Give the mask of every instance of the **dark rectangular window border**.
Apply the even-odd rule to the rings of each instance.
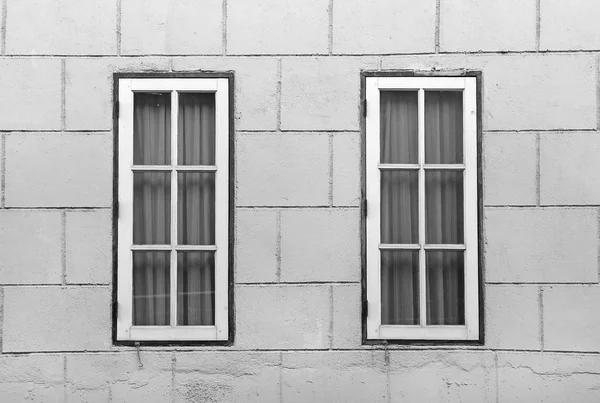
[[[112,210],[112,319],[111,337],[113,346],[163,346],[167,347],[188,346],[234,346],[235,329],[234,280],[234,251],[235,183],[234,94],[234,71],[209,71],[199,70],[190,72],[180,73],[154,71],[150,72],[121,72],[113,73],[113,177]],[[119,79],[126,78],[155,78],[159,79],[176,78],[228,78],[229,88],[228,96],[229,118],[229,188],[228,225],[229,248],[228,255],[228,274],[229,278],[228,291],[229,316],[228,321],[228,340],[200,341],[196,340],[182,341],[129,341],[117,340],[118,290],[118,180],[119,157],[118,148],[119,136]]]
[[[360,226],[361,258],[361,315],[362,345],[421,345],[425,346],[444,345],[485,346],[485,338],[484,276],[483,209],[482,148],[482,115],[482,100],[483,72],[476,70],[437,70],[433,71],[401,70],[363,70],[360,74],[360,132],[361,137],[360,188],[361,194],[360,209],[361,213]],[[432,340],[410,339],[391,339],[371,340],[367,339],[367,271],[366,218],[366,137],[366,77],[476,77],[477,137],[477,179],[478,255],[479,340]]]

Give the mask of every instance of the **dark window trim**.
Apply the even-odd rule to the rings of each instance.
[[[112,302],[112,344],[118,346],[232,346],[234,342],[235,326],[234,281],[234,222],[235,180],[234,99],[234,71],[203,71],[198,71],[181,73],[163,72],[141,72],[113,73],[113,185],[112,218],[112,269],[113,273]],[[229,82],[229,187],[229,235],[228,271],[229,277],[228,291],[229,313],[229,331],[228,340],[214,341],[199,341],[195,340],[185,341],[123,341],[117,340],[117,325],[118,301],[117,297],[118,283],[118,230],[117,226],[118,214],[118,175],[119,157],[118,153],[119,127],[118,121],[119,113],[118,97],[119,93],[119,81],[122,78],[227,78]]]
[[[482,71],[470,70],[443,70],[429,71],[407,70],[365,70],[360,72],[360,108],[361,152],[361,203],[360,207],[361,215],[360,227],[361,257],[361,305],[362,345],[385,345],[389,344],[404,345],[457,345],[480,346],[485,344],[484,323],[485,318],[484,295],[484,268],[483,215],[482,142],[482,96],[483,76]],[[479,340],[425,340],[393,339],[367,340],[367,304],[366,281],[367,276],[366,257],[367,253],[366,244],[366,161],[366,77],[475,77],[477,86],[476,90],[477,122],[477,174],[478,238],[478,264],[479,282],[478,286],[479,308]]]

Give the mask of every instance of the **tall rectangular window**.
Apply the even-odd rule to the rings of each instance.
[[[119,78],[118,83],[118,223],[117,341],[203,341],[228,340],[229,334],[229,154],[229,78]]]
[[[477,340],[479,336],[479,304],[477,154],[476,77],[366,77],[366,190],[367,216],[366,220],[367,308],[367,339],[430,340]]]

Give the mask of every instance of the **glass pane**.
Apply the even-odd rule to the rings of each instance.
[[[427,305],[427,325],[464,325],[465,321],[464,312],[464,252],[460,251],[426,251]]]
[[[414,251],[401,250],[399,251],[381,251],[381,272],[382,320],[382,325],[419,325],[419,251]]]
[[[134,172],[134,179],[133,225],[133,240],[134,244],[170,244],[170,239],[171,201],[170,197],[171,177],[171,173],[159,172]]]
[[[171,124],[171,93],[134,93],[134,142],[133,159],[135,165],[170,165]]]
[[[458,91],[425,91],[425,162],[428,164],[450,164],[463,162],[463,121],[462,92]]]
[[[381,171],[381,242],[387,244],[414,243],[418,243],[418,171]]]
[[[170,325],[170,252],[166,251],[133,251],[133,325],[155,325],[166,326]]]
[[[380,110],[381,118],[380,122],[381,152],[380,159],[381,163],[418,163],[418,93],[415,91],[383,91],[380,94]]]
[[[215,165],[215,93],[179,93],[178,140],[178,163],[181,165]]]
[[[178,173],[178,243],[182,245],[215,245],[215,173],[184,172],[186,173]]]
[[[214,252],[178,252],[177,261],[178,278],[177,291],[178,314],[177,325],[214,325],[214,300],[215,296],[214,261]]]
[[[463,192],[463,171],[425,171],[426,209],[426,243],[431,244],[460,244],[464,243]]]

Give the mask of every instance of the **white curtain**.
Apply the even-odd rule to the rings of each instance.
[[[133,295],[134,325],[170,325],[170,253],[176,252],[160,251],[133,251]],[[177,325],[214,325],[214,252],[177,251]],[[134,215],[133,219],[134,245],[171,245],[171,197],[171,172],[135,172],[134,177]],[[136,93],[134,97],[134,165],[171,165],[171,159],[171,93]],[[214,216],[214,173],[184,172],[178,174],[178,213],[177,224],[178,244],[183,245],[213,245],[215,225]],[[179,97],[178,124],[178,164],[183,165],[213,165],[215,148],[214,115],[214,94],[193,94],[181,93]]]
[[[464,264],[462,251],[427,250],[426,255],[426,311],[427,325],[455,325],[464,323]],[[381,266],[382,324],[419,325],[419,253],[412,250],[381,251]],[[425,178],[425,223],[427,244],[463,244],[463,171],[427,170]],[[381,172],[381,242],[385,244],[419,244],[418,175],[417,170],[394,170]],[[430,164],[459,164],[463,162],[462,149],[462,92],[425,91],[425,163]],[[418,162],[418,104],[416,91],[381,91],[381,163],[414,164]]]

